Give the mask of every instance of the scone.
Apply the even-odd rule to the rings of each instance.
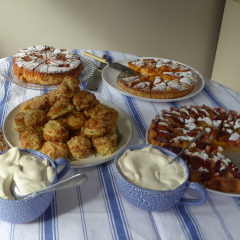
[[[117,142],[117,134],[115,133],[110,133],[100,137],[92,138],[92,142],[94,146],[98,153],[105,155],[106,154],[111,154],[115,151],[118,140]]]
[[[25,112],[18,112],[14,117],[13,124],[13,128],[18,132],[20,132],[27,128],[26,123],[25,125],[24,115],[25,117]]]
[[[57,90],[59,94],[62,98],[69,98],[73,97],[74,93],[76,93],[80,91],[80,80],[77,79],[72,76],[68,76],[66,77],[65,77],[61,84],[58,86]]]
[[[24,121],[27,127],[29,128],[42,129],[45,124],[48,120],[46,114],[43,110],[30,110],[26,112],[25,111],[24,117]]]
[[[72,100],[75,107],[77,111],[83,111],[83,110],[91,108],[98,104],[99,102],[96,98],[96,96],[92,93],[86,90],[84,90],[74,94]]]
[[[111,152],[116,149],[115,140],[115,134],[118,132],[117,127],[118,113],[114,108],[110,108],[100,103],[94,94],[85,90],[80,90],[79,81],[72,77],[66,77],[60,85],[55,89],[46,94],[32,98],[21,104],[19,108],[20,112],[15,115],[13,121],[13,128],[20,133],[19,138],[21,147],[28,148],[41,151],[50,157],[54,160],[60,157],[68,157],[70,161],[84,158],[92,154],[96,154],[96,149],[93,144],[92,138],[102,137],[96,143],[100,152]],[[100,147],[98,143],[102,143]],[[107,150],[109,148],[112,150]]]
[[[28,128],[19,133],[19,137],[20,143],[22,148],[29,149],[37,150],[41,149],[41,148],[43,144],[44,140],[42,136],[42,132],[34,129]]]
[[[85,122],[84,128],[83,126],[82,131],[86,136],[91,137],[96,137],[103,136],[107,131],[107,127],[108,127],[105,121],[101,119],[97,119],[91,118]]]
[[[86,120],[86,119],[83,113],[79,112],[74,109],[71,111],[64,117],[63,122],[64,123],[65,123],[70,131],[76,131],[81,130],[82,127],[84,127]]]
[[[43,136],[46,141],[59,142],[67,142],[69,135],[69,131],[66,126],[66,125],[61,122],[57,120],[50,120],[44,125],[43,132]]]
[[[92,149],[92,145],[90,140],[86,137],[82,136],[74,136],[76,137],[72,137],[67,143],[71,156],[78,159],[82,159],[88,157],[91,153]]]
[[[74,110],[74,105],[67,99],[59,99],[61,100],[57,100],[54,104],[49,110],[47,114],[47,118],[48,117],[51,119],[56,119],[61,117],[65,115],[71,111],[73,108]]]
[[[87,118],[95,118],[105,120],[112,120],[116,122],[118,119],[118,113],[115,109],[106,107],[105,105],[99,103],[97,105],[90,109],[84,110],[83,113],[86,117]]]
[[[69,150],[67,144],[62,142],[57,142],[45,141],[43,145],[41,151],[42,152],[48,156],[53,160],[55,160],[61,157],[66,158],[69,156]]]
[[[21,104],[20,105],[20,111],[25,112],[29,110],[44,110],[42,111],[48,112],[50,108],[49,100],[48,99],[48,95],[46,94],[39,96],[33,98],[26,101]]]
[[[112,134],[117,132],[117,125],[116,121],[110,120],[106,120],[105,122],[107,125],[106,134]]]

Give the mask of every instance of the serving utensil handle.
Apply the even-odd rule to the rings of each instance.
[[[82,54],[89,57],[94,59],[103,63],[107,63],[107,60],[103,58],[97,56],[88,52],[84,51],[83,50]]]
[[[182,153],[193,143],[204,134],[205,134],[205,130],[202,131],[189,142],[177,155],[177,156],[170,161],[169,164],[171,164],[176,160],[177,160],[179,156],[181,156]]]

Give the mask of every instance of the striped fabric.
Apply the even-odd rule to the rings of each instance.
[[[0,221],[0,240],[40,240],[44,239],[51,240],[106,240],[110,239],[119,240],[192,240],[224,240],[229,239],[233,240],[240,239],[240,199],[222,194],[208,193],[208,199],[203,205],[192,207],[179,205],[166,212],[149,212],[136,208],[125,200],[119,193],[114,179],[112,161],[96,166],[85,168],[72,168],[65,178],[81,172],[88,174],[88,182],[80,187],[62,190],[56,192],[52,203],[43,215],[31,223],[25,224],[11,224]],[[146,131],[152,119],[163,109],[167,109],[172,106],[179,107],[183,105],[200,105],[204,104],[213,107],[221,106],[225,108],[240,111],[240,95],[229,89],[206,78],[206,84],[204,88],[198,95],[186,100],[167,103],[157,103],[140,101],[123,95],[110,89],[103,81],[98,91],[94,92],[97,97],[112,103],[126,113],[132,123],[133,134],[129,145],[145,143]],[[1,127],[9,112],[21,102],[47,92],[45,89],[39,91],[20,87],[3,78],[5,94],[0,104]],[[127,54],[115,52],[91,50],[86,50],[96,55],[101,56],[106,53],[110,62],[133,56]],[[83,90],[86,86],[86,82],[81,82]],[[94,65],[98,64],[95,60],[89,59]],[[80,54],[84,50],[74,50]]]

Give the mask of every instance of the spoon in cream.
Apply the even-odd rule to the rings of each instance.
[[[193,143],[205,133],[205,130],[202,131],[197,135],[183,148],[177,155],[177,156],[170,161],[169,164],[171,164],[180,157],[185,150]]]
[[[24,199],[37,196],[37,195],[41,195],[41,194],[59,190],[62,189],[68,188],[81,185],[85,183],[87,181],[87,177],[84,173],[80,173],[80,174],[75,175],[67,179],[52,185],[50,185],[47,187],[31,193],[27,194],[24,195],[20,193],[14,180],[11,185],[11,192],[13,196],[16,200]]]

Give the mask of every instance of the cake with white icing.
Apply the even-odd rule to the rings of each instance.
[[[117,81],[120,87],[134,95],[142,97],[157,99],[169,99],[178,98],[186,95],[191,92],[194,88],[197,82],[197,77],[193,70],[183,64],[167,60],[159,59],[158,60],[152,59],[136,59],[128,62],[128,66],[136,72],[136,76],[126,77],[118,77]],[[141,82],[146,84],[138,84]],[[135,85],[137,85],[137,90],[135,86]]]
[[[83,67],[79,56],[70,50],[64,49],[58,49],[50,46],[42,45],[35,45],[18,51],[13,57],[12,67],[14,75],[21,81],[26,82],[43,85],[56,85],[61,83],[65,77],[70,76],[78,78],[80,73],[83,69]]]
[[[204,105],[202,106],[191,106],[189,107],[183,106],[178,109],[173,107],[168,110],[164,110],[152,120],[151,124],[148,130],[148,136],[147,143],[167,148],[177,153],[178,153],[199,133],[204,129],[205,133],[183,153],[182,157],[187,163],[191,172],[190,177],[190,181],[198,182],[207,188],[223,192],[227,192],[240,193],[240,173],[238,167],[223,154],[227,151],[240,151],[240,114],[232,110],[225,110],[221,107],[217,108],[212,108]]]

